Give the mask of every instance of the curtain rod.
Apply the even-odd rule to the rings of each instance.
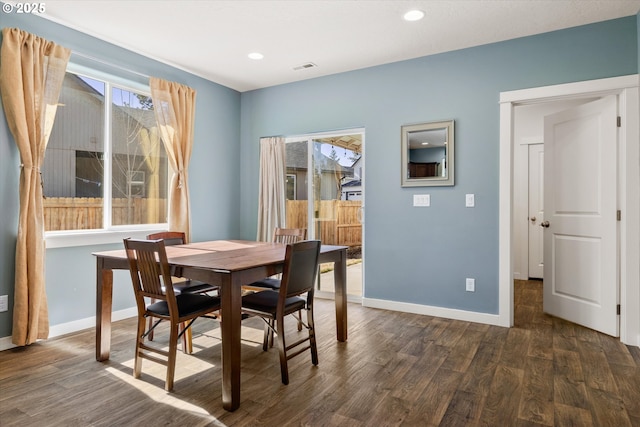
[[[71,54],[92,61],[99,63],[103,65],[121,70],[144,78],[149,79],[150,76],[118,65],[110,63],[92,56],[77,52],[78,51],[72,51]]]

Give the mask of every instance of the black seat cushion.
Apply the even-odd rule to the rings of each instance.
[[[195,280],[186,280],[182,281],[173,283],[173,288],[176,293],[185,294],[195,294],[212,291],[218,288],[207,283],[206,283]]]
[[[280,285],[281,281],[279,279],[271,278],[265,278],[250,284],[249,287],[256,287],[265,288],[269,289],[276,290],[280,289]]]
[[[242,299],[242,307],[248,309],[268,313],[275,316],[278,300],[279,292],[275,291],[267,290],[265,291],[257,292],[243,296]],[[306,301],[303,298],[297,297],[286,298],[285,305],[285,314],[297,311],[305,308]]]
[[[186,293],[184,294],[176,295],[176,299],[179,312],[181,317],[193,313],[209,308],[214,311],[220,308],[220,298],[201,294],[194,294]],[[162,316],[169,316],[169,311],[167,301],[159,301],[146,307],[148,312]]]

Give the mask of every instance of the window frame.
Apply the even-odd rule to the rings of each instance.
[[[112,191],[111,187],[112,177],[112,165],[111,116],[112,92],[113,86],[152,97],[149,85],[140,83],[109,73],[75,63],[69,61],[66,72],[98,80],[105,83],[104,106],[104,138],[105,144],[103,148],[104,160],[104,187],[103,228],[90,230],[73,230],[45,231],[44,236],[46,248],[54,248],[121,243],[123,239],[128,237],[137,238],[145,238],[149,234],[168,229],[168,223],[121,225],[111,225]],[[167,174],[171,175],[171,168],[167,167]],[[167,184],[169,186],[171,181],[168,175]],[[167,195],[171,194],[168,187]]]

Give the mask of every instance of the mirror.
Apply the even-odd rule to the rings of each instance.
[[[408,125],[401,126],[402,163],[401,168],[402,176],[401,183],[403,187],[432,186],[454,186],[454,120]]]

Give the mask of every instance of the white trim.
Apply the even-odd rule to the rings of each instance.
[[[564,98],[589,97],[598,96],[610,91],[618,92],[622,89],[628,88],[637,87],[640,79],[640,75],[631,75],[571,83],[555,85],[504,92],[500,93],[499,103],[506,103],[525,104],[540,102],[547,102]]]
[[[620,166],[621,177],[620,184],[620,208],[623,212],[621,224],[620,269],[620,291],[622,306],[620,321],[620,338],[623,343],[640,346],[640,270],[637,263],[640,258],[640,195],[637,190],[640,186],[640,149],[638,145],[640,129],[640,109],[639,100],[640,74],[580,82],[500,93],[500,144],[499,209],[499,312],[500,324],[513,325],[513,256],[512,252],[513,202],[513,109],[518,105],[546,102],[564,99],[603,96],[607,94],[618,94],[620,113],[623,123],[620,131],[621,159],[625,160]]]
[[[540,136],[536,136],[534,137],[525,137],[521,138],[519,144],[522,145],[530,145],[543,144],[543,140]]]
[[[146,235],[167,230],[167,225],[161,225],[155,224],[148,227],[143,227],[139,225],[134,228],[129,228],[121,230],[84,230],[57,232],[45,232],[45,243],[47,249],[70,247],[122,243],[124,238],[146,239]]]
[[[383,309],[394,311],[439,317],[465,321],[499,326],[503,326],[499,315],[476,312],[440,307],[401,302],[367,298],[363,298],[362,303],[364,307]]]
[[[86,318],[57,325],[50,327],[49,335],[49,339],[89,329],[94,329],[96,325],[96,316]],[[112,313],[112,320],[113,322],[137,316],[137,308],[135,307],[119,310]],[[0,351],[2,351],[17,347],[17,346],[12,343],[11,336],[0,338]]]

